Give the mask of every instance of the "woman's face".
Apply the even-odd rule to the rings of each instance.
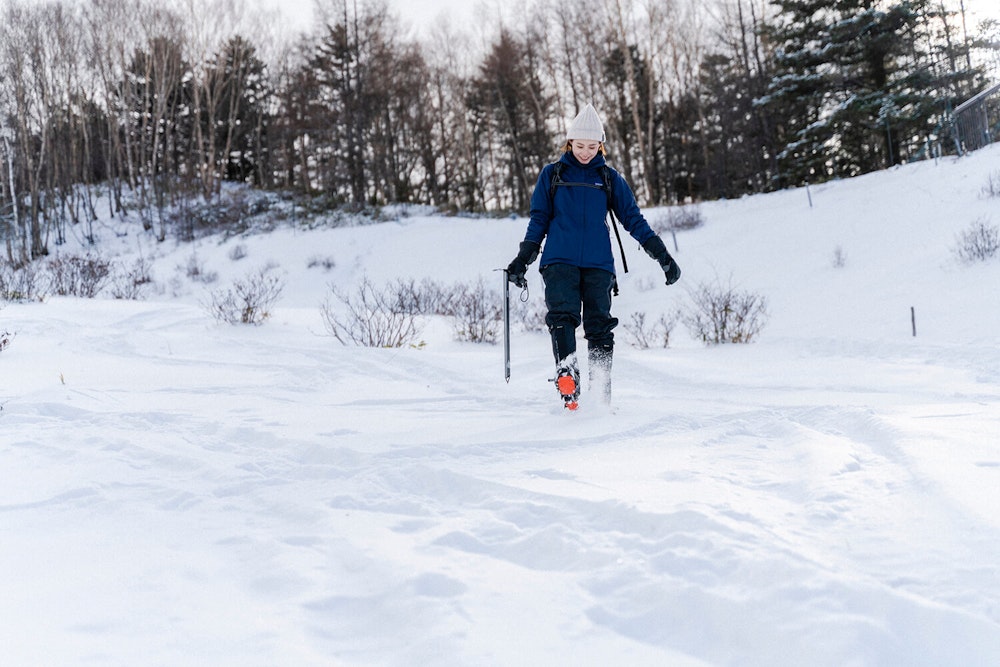
[[[571,140],[572,153],[580,164],[588,164],[598,153],[601,145],[599,141],[585,140]]]

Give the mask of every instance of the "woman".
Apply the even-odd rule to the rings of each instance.
[[[537,257],[544,239],[545,247],[541,254],[540,271],[545,285],[546,323],[550,332],[556,365],[556,386],[567,409],[575,410],[578,405],[580,377],[576,353],[576,329],[582,322],[587,342],[591,389],[602,391],[604,402],[610,402],[610,375],[614,342],[613,330],[619,321],[610,314],[612,291],[615,285],[615,268],[606,216],[610,206],[624,227],[661,266],[669,286],[680,278],[680,269],[642,215],[631,190],[620,174],[606,166],[603,125],[594,107],[588,104],[570,124],[563,154],[558,162],[544,166],[532,194],[530,220],[517,256],[507,268],[509,281],[524,288],[527,268]]]

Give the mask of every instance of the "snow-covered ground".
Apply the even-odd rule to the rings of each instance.
[[[767,296],[770,318],[755,344],[703,347],[678,324],[668,349],[637,349],[618,338],[613,411],[582,398],[578,413],[563,411],[551,383],[547,335],[515,328],[511,382],[504,383],[501,346],[455,342],[444,322],[431,321],[418,348],[347,348],[328,335],[318,309],[330,286],[429,277],[443,284],[498,278],[515,252],[527,221],[410,217],[382,224],[156,245],[130,227],[101,226],[102,253],[151,257],[157,287],[145,301],[50,299],[0,309],[0,330],[17,334],[0,356],[0,573],[0,663],[13,666],[646,665],[946,665],[1000,665],[1000,260],[965,266],[955,258],[956,236],[979,218],[1000,225],[1000,199],[981,196],[989,175],[1000,171],[999,146],[960,160],[930,161],[822,186],[701,206],[705,226],[677,236],[683,281],[668,289],[654,263],[630,242],[616,315],[667,313],[686,305],[691,287],[714,280]],[[260,327],[220,325],[205,308],[209,292],[271,263],[287,283],[271,319]],[[219,279],[208,286],[186,277],[193,257]],[[530,300],[541,299],[541,280],[532,268]]]

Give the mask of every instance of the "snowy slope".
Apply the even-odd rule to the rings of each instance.
[[[966,267],[953,254],[957,234],[981,217],[1000,225],[1000,201],[980,196],[988,174],[1000,168],[997,147],[961,160],[931,161],[814,188],[702,205],[705,226],[678,234],[682,283],[665,288],[655,265],[632,243],[616,314],[669,312],[685,304],[690,287],[714,279],[767,295],[770,317],[757,344],[704,348],[678,325],[668,349],[616,348],[614,412],[582,401],[578,414],[562,412],[548,378],[551,361],[545,334],[516,331],[511,384],[503,383],[500,347],[455,342],[441,321],[427,326],[423,347],[390,350],[344,347],[326,334],[318,310],[330,286],[429,277],[443,283],[496,281],[524,233],[526,220],[471,220],[413,216],[382,224],[159,245],[111,222],[101,230],[103,252],[151,256],[158,290],[145,302],[51,298],[0,309],[0,328],[17,334],[0,358],[0,497],[1,645],[4,665],[304,665],[992,665],[1000,662],[1000,260]],[[208,292],[269,263],[277,266],[287,285],[271,320],[259,328],[218,324],[204,308]],[[219,279],[206,286],[184,275],[192,255]],[[541,299],[541,280],[531,271],[530,300]],[[910,307],[916,309],[918,336],[911,335]],[[238,243],[247,257],[230,259]]]

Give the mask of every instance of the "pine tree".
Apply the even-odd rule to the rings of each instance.
[[[220,163],[218,167],[226,180],[237,181],[251,180],[256,186],[262,184],[261,163],[264,157],[264,136],[267,118],[266,109],[270,93],[266,86],[265,65],[258,56],[254,45],[241,36],[234,36],[227,41],[217,56],[209,77],[210,85],[218,88],[217,94],[211,97],[218,99],[220,111],[218,120],[215,125],[215,149]]]
[[[776,70],[761,104],[786,111],[786,122],[780,129],[783,149],[779,155],[780,175],[785,185],[850,176],[890,166],[917,152],[940,123],[944,100],[961,82],[977,75],[974,71],[960,74],[941,65],[943,48],[934,28],[935,22],[948,19],[934,10],[929,0],[775,0],[781,14],[769,29],[769,37],[777,43]]]
[[[517,40],[510,31],[502,30],[499,37],[481,63],[478,74],[471,83],[466,105],[471,117],[478,127],[479,143],[490,161],[482,203],[489,202],[493,207],[527,211],[534,183],[534,176],[552,152],[553,139],[546,125],[552,97],[544,89],[538,74],[537,55],[532,52],[529,40]]]

